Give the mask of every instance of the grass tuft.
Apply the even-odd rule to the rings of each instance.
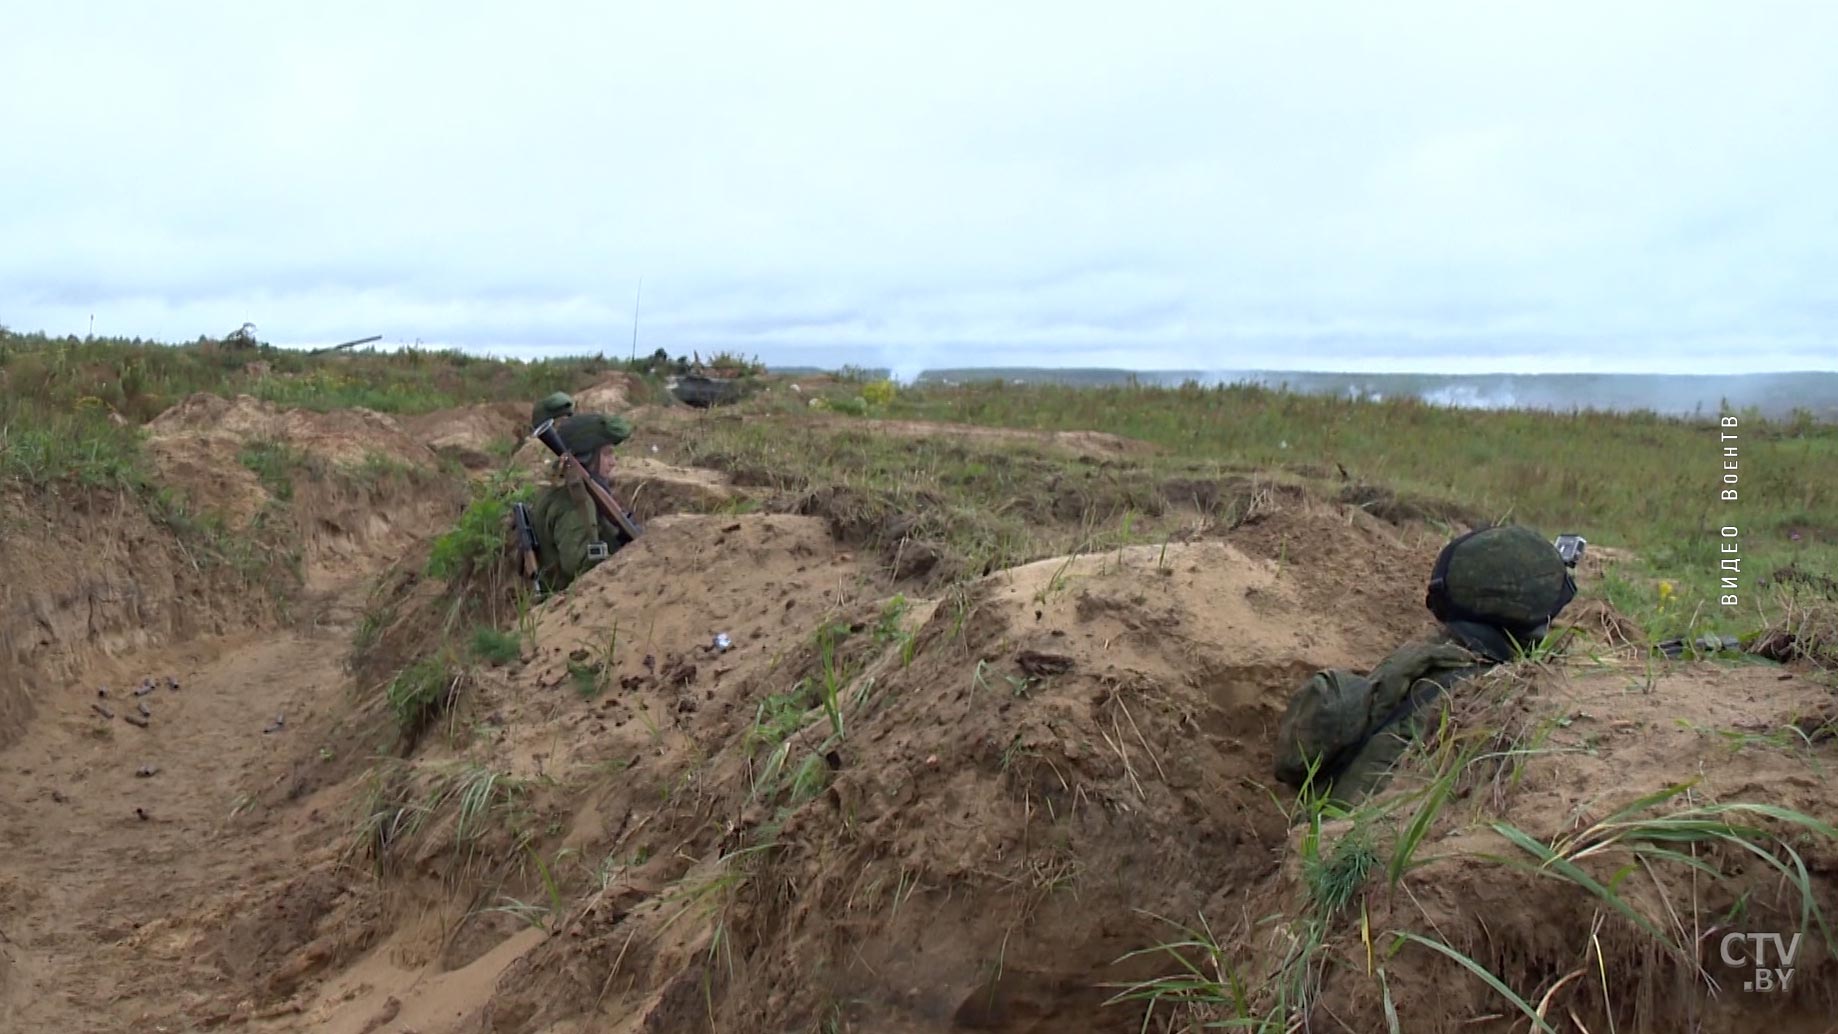
[[[413,743],[434,719],[450,708],[458,693],[463,676],[443,658],[433,657],[418,661],[398,673],[387,686],[385,695],[398,731],[405,743]]]

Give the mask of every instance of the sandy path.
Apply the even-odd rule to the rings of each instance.
[[[196,1030],[206,1003],[230,989],[220,969],[191,946],[192,937],[155,920],[192,913],[194,904],[285,863],[286,845],[247,828],[225,828],[237,806],[285,777],[300,746],[289,741],[342,697],[339,660],[350,640],[351,608],[338,597],[330,597],[305,629],[199,642],[123,660],[105,703],[116,713],[111,721],[94,712],[97,684],[66,686],[45,693],[34,725],[18,743],[0,754],[0,1006],[0,1032],[172,1032]],[[178,691],[162,687],[140,699],[130,693],[142,676],[179,678]],[[152,712],[149,728],[138,728],[123,720],[143,700]],[[287,719],[281,731],[263,732],[279,713]],[[135,775],[144,764],[158,770],[148,778]]]

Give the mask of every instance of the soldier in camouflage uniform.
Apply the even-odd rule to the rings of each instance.
[[[584,572],[630,542],[623,529],[600,514],[592,498],[570,464],[565,466],[562,481],[546,490],[531,507],[538,540],[538,561],[541,580],[550,591],[563,590]],[[561,420],[556,427],[568,452],[575,457],[594,479],[605,487],[613,465],[613,447],[625,441],[633,433],[629,423],[616,415],[580,414]]]
[[[574,402],[568,394],[561,392],[556,392],[537,402],[533,407],[531,425],[532,431],[550,419],[559,421],[574,415]]]
[[[1279,726],[1275,773],[1282,782],[1299,788],[1308,780],[1310,763],[1316,763],[1312,786],[1345,807],[1379,787],[1410,743],[1423,731],[1425,705],[1464,681],[1504,663],[1547,634],[1550,621],[1570,602],[1577,588],[1557,548],[1533,530],[1515,525],[1472,531],[1445,545],[1433,572],[1425,603],[1442,625],[1437,635],[1401,646],[1365,676],[1339,669],[1316,673],[1293,698]]]

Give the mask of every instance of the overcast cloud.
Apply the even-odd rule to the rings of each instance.
[[[30,331],[136,335],[183,340],[252,322],[276,344],[320,344],[370,335],[508,354],[626,353],[640,278],[639,351],[736,348],[772,362],[917,366],[1016,364],[1218,369],[1739,371],[1838,368],[1838,3],[1313,4],[819,3],[166,3],[6,3],[0,23],[0,323]]]

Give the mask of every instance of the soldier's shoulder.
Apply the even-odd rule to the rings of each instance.
[[[530,505],[536,511],[545,513],[555,508],[559,497],[565,497],[565,487],[560,485],[547,485],[537,490],[532,499]]]

